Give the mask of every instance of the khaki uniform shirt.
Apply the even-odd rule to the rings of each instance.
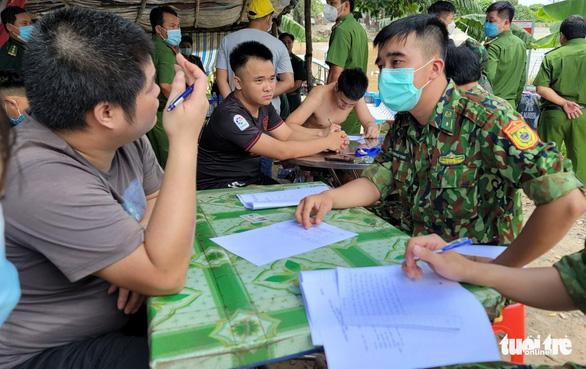
[[[368,61],[368,41],[366,33],[364,29],[351,13],[340,19],[334,26],[329,42],[329,47],[326,59],[326,63],[335,65],[344,68],[342,69],[361,68],[366,74]],[[344,123],[342,123],[342,129],[349,134],[360,134],[360,124],[354,111],[352,111]]]
[[[489,56],[489,60],[485,70],[486,75],[492,87],[494,94],[508,101],[515,109],[519,101],[526,82],[526,66],[527,60],[526,47],[524,42],[509,30],[501,33],[486,46]]]
[[[565,99],[581,104],[586,105],[586,84],[584,80],[586,77],[586,39],[573,39],[568,41],[563,45],[545,54],[544,58],[539,71],[533,83],[536,86],[542,86],[552,88],[559,95]],[[557,105],[542,97],[541,102],[541,107],[544,108]]]

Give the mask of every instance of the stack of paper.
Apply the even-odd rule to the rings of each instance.
[[[297,206],[303,198],[314,194],[318,194],[329,189],[327,186],[315,186],[317,187],[312,187],[290,190],[245,194],[238,194],[237,196],[244,206],[248,209],[255,210],[259,209],[274,208],[293,206]]]
[[[398,266],[379,267],[310,271],[301,272],[300,284],[310,325],[313,345],[324,345],[329,369],[354,368],[415,368],[464,363],[501,360],[490,323],[483,307],[475,297],[457,283],[441,278],[425,266],[422,281],[411,281]]]

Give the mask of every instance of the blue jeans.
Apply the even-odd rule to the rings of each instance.
[[[261,173],[262,173],[271,178],[272,178],[272,168],[273,160],[272,158],[262,157],[261,158]]]

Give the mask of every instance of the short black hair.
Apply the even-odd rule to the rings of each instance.
[[[439,0],[432,4],[428,9],[428,13],[431,13],[439,15],[438,16],[442,15],[442,13],[452,13],[456,14],[457,11],[455,5],[447,1]]]
[[[13,24],[16,20],[16,16],[17,14],[26,13],[26,10],[20,7],[14,6],[8,6],[10,7],[6,7],[0,14],[0,17],[6,31],[7,32],[9,32],[7,28],[7,24]]]
[[[270,61],[272,64],[273,55],[270,49],[269,49],[264,45],[256,41],[246,41],[236,46],[230,54],[230,66],[234,73],[238,75],[238,70],[246,65],[246,64],[250,58],[254,58],[259,59],[265,61]]]
[[[586,19],[580,15],[576,14],[568,17],[561,23],[560,30],[564,35],[567,40],[585,38],[586,36]]]
[[[162,26],[164,20],[163,17],[164,13],[168,13],[178,17],[177,12],[170,7],[168,6],[159,6],[161,7],[156,7],[151,10],[149,18],[152,29],[152,34],[156,33],[155,29],[157,25]]]
[[[477,56],[470,48],[464,45],[457,47],[451,42],[447,50],[447,55],[445,63],[445,69],[446,77],[452,79],[456,85],[462,85],[473,82],[477,82],[481,76],[481,67]]]
[[[187,42],[191,44],[192,45],[193,45],[193,41],[192,37],[187,35],[183,35],[180,42],[181,43]]]
[[[284,33],[286,32],[282,33],[278,37],[280,41],[283,41],[284,38],[287,37],[291,38],[292,41],[295,41],[295,38],[292,34],[288,33]]]
[[[485,12],[488,13],[494,11],[498,11],[498,17],[502,19],[508,19],[512,23],[515,13],[515,8],[510,2],[506,1],[497,1],[489,6]]]
[[[338,86],[338,91],[343,93],[347,98],[351,100],[356,101],[363,97],[368,87],[368,79],[364,71],[360,68],[352,68],[343,70],[339,77],[337,82]]]
[[[0,96],[16,95],[17,96],[25,96],[25,90],[24,79],[22,75],[17,72],[13,70],[5,69],[0,69]]]
[[[113,13],[79,8],[62,8],[43,16],[34,26],[23,64],[23,72],[26,92],[33,115],[44,125],[54,130],[77,130],[86,126],[85,117],[99,102],[107,102],[122,108],[128,120],[132,123],[136,108],[136,97],[146,84],[144,69],[152,61],[153,45],[147,34],[137,25]]]
[[[374,46],[380,48],[388,41],[394,38],[398,38],[398,40],[405,40],[411,33],[415,32],[416,38],[420,41],[424,55],[432,55],[435,53],[439,54],[441,58],[445,60],[446,56],[446,50],[449,38],[446,27],[435,14],[415,14],[394,21],[382,29],[376,36],[373,42]]]

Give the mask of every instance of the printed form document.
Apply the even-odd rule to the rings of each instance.
[[[323,345],[328,362],[328,367],[332,369],[359,368],[415,368],[437,366],[459,363],[479,362],[500,360],[497,344],[488,318],[482,305],[473,295],[458,284],[439,277],[423,264],[424,271],[422,281],[412,281],[396,266],[310,271],[303,271],[300,276],[300,285],[305,304],[314,345]],[[402,319],[393,318],[397,312]],[[357,287],[363,291],[355,295]]]
[[[319,226],[314,225],[308,231],[294,219],[244,232],[213,238],[211,240],[231,252],[258,266],[303,253],[356,236],[356,234],[322,222]]]
[[[248,209],[254,210],[261,209],[295,206],[299,205],[300,201],[307,196],[320,193],[330,189],[326,186],[317,186],[315,187],[311,187],[289,190],[267,192],[246,194],[238,194],[237,196],[244,206]]]

